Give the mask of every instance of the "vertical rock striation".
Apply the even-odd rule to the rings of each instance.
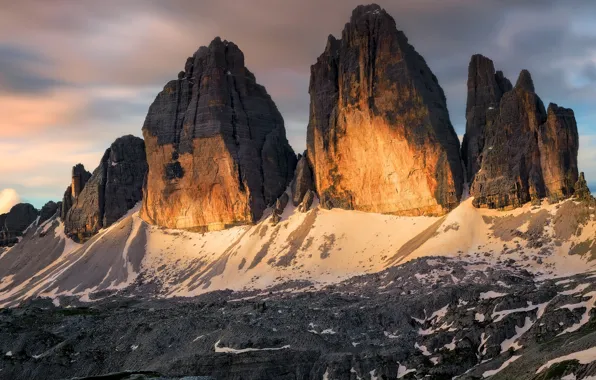
[[[466,180],[470,183],[480,168],[481,153],[484,147],[484,133],[487,125],[493,125],[499,113],[499,103],[504,93],[512,89],[511,83],[504,77],[502,72],[496,72],[492,61],[481,55],[474,55],[471,60],[468,71],[468,88],[466,112],[466,130],[462,144],[462,157],[466,170]]]
[[[458,139],[450,122],[444,94],[435,77],[423,59],[408,42],[403,32],[397,30],[393,18],[377,5],[357,6],[343,31],[341,41],[329,36],[325,50],[312,67],[309,91],[311,99],[309,124],[307,134],[307,156],[313,171],[316,189],[323,207],[329,208],[336,207],[374,212],[408,215],[440,215],[456,206],[461,195],[463,178]]]
[[[254,75],[244,66],[244,55],[234,43],[215,38],[208,47],[201,47],[186,63],[185,70],[179,74],[178,79],[169,82],[151,105],[143,127],[149,168],[141,214],[146,221],[165,227],[201,230],[218,229],[231,225],[251,223],[259,219],[267,205],[272,205],[285,190],[292,177],[296,163],[296,158],[286,139],[283,119],[264,87],[256,83]]]
[[[110,226],[142,199],[142,189],[147,170],[146,158],[143,139],[129,135],[117,139],[105,152],[99,164],[76,199],[67,214],[65,221],[65,233],[76,241],[85,241],[102,228]],[[73,189],[76,188],[73,180]]]
[[[495,73],[492,60],[476,54],[472,58],[469,68],[466,136],[462,148],[462,156],[468,171],[468,179],[471,183],[470,192],[474,199],[474,206],[492,208],[517,207],[529,201],[547,197],[558,199],[570,196],[578,179],[577,159],[578,145],[578,133],[573,111],[550,104],[547,111],[536,93],[532,77],[527,70],[522,70],[514,88],[510,88],[510,82],[499,72]]]
[[[61,206],[61,219],[66,220],[68,212],[77,198],[84,188],[87,182],[91,178],[91,173],[87,171],[83,165],[79,163],[72,168],[71,183],[67,188],[64,194],[63,199]]]

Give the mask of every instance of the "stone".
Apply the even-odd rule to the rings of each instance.
[[[473,204],[477,207],[502,208],[518,207],[530,201],[537,205],[544,196],[555,201],[572,196],[578,176],[577,162],[578,142],[577,126],[572,110],[550,104],[546,111],[542,101],[536,93],[531,74],[526,70],[522,70],[514,88],[510,89],[509,81],[500,74],[494,72],[493,62],[483,56],[473,56],[469,67],[467,117],[467,126],[462,152],[462,156],[470,175],[470,195],[474,196]]]
[[[91,178],[91,173],[86,170],[83,164],[80,163],[72,167],[71,178],[71,185],[68,186],[64,194],[62,202],[61,211],[61,219],[65,221],[68,212],[72,206],[74,202],[84,188],[87,182]]]
[[[305,212],[309,211],[310,207],[311,207],[314,200],[315,195],[314,191],[310,190],[308,190],[305,194],[299,207],[299,211],[301,212]]]
[[[13,206],[8,213],[0,215],[0,247],[5,246],[11,246],[17,243],[19,238],[29,226],[31,226],[37,219],[39,215],[39,211],[33,206],[27,203],[20,203]]]
[[[110,226],[142,199],[142,189],[147,170],[146,158],[143,139],[129,135],[118,138],[106,151],[97,167],[70,209],[65,220],[65,233],[74,240],[80,242],[86,241],[101,229]]]
[[[590,190],[585,179],[584,173],[582,171],[579,176],[578,181],[575,183],[574,188],[575,192],[574,193],[577,198],[584,200],[591,200],[592,198]]]
[[[240,224],[251,224],[260,218],[267,206],[272,206],[291,181],[297,159],[286,138],[283,119],[265,88],[257,83],[253,74],[244,66],[244,54],[234,43],[215,38],[208,47],[202,47],[186,62],[184,74],[180,73],[177,80],[169,82],[151,105],[143,127],[149,169],[141,212],[142,218],[150,223],[165,227],[195,230],[212,230]]]
[[[538,146],[540,153],[542,172],[546,189],[546,196],[550,198],[567,198],[573,194],[575,185],[578,180],[578,160],[579,138],[577,126],[573,110],[567,108],[559,107],[555,104],[551,103],[548,107],[547,112],[547,121],[539,127]]]
[[[461,196],[463,180],[459,141],[449,118],[444,93],[434,75],[423,59],[409,43],[403,32],[397,30],[394,19],[377,5],[357,6],[343,31],[341,41],[329,35],[325,50],[312,67],[309,91],[311,99],[309,124],[307,130],[307,156],[313,172],[315,185],[322,206],[401,215],[442,215],[456,206]]]
[[[41,208],[40,213],[40,217],[38,223],[38,225],[40,225],[51,218],[60,210],[60,206],[61,206],[60,202],[57,203],[52,201],[49,201]]]
[[[78,164],[73,167],[72,172],[72,182],[71,186],[72,196],[76,199],[84,188],[87,182],[91,178],[91,173],[85,170],[84,165]]]
[[[299,157],[296,167],[293,180],[291,186],[292,200],[293,206],[298,206],[302,201],[305,195],[308,190],[314,190],[314,185],[312,171],[308,162],[306,154]]]
[[[502,72],[496,72],[492,60],[478,54],[472,56],[468,70],[468,89],[466,111],[466,130],[462,144],[462,158],[466,171],[467,181],[470,183],[480,168],[482,153],[484,147],[485,127],[494,123],[499,114],[499,104],[503,93],[511,89],[511,84],[508,79],[504,77]]]

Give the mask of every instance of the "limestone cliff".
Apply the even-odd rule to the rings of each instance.
[[[311,99],[309,124],[307,134],[307,156],[312,168],[316,187],[323,207],[329,208],[336,207],[374,212],[408,215],[441,215],[456,206],[461,196],[463,178],[458,139],[450,122],[444,94],[436,78],[423,59],[408,42],[403,32],[397,30],[393,18],[377,5],[357,6],[343,31],[341,41],[329,36],[325,50],[312,67],[309,91]]]
[[[166,227],[202,230],[223,228],[231,225],[251,223],[259,219],[267,205],[273,205],[289,184],[296,164],[296,158],[286,139],[283,119],[265,88],[257,83],[254,76],[244,65],[244,55],[234,43],[215,38],[208,47],[201,47],[186,63],[185,70],[179,74],[178,79],[169,82],[151,105],[143,127],[149,168],[141,215],[148,222]]]
[[[85,241],[95,234],[100,229],[111,225],[142,199],[142,188],[147,169],[146,158],[143,139],[129,135],[117,139],[105,152],[98,166],[80,193],[76,198],[65,219],[65,233],[76,241]]]
[[[519,206],[529,201],[547,197],[556,200],[572,195],[578,176],[577,160],[578,144],[578,133],[573,111],[550,104],[547,111],[535,91],[534,83],[528,70],[522,70],[514,88],[510,88],[510,82],[499,72],[495,73],[492,61],[485,57],[474,55],[469,67],[467,117],[466,133],[462,150],[462,156],[468,171],[468,179],[471,183],[470,194],[475,197],[474,204],[478,207],[498,208]]]

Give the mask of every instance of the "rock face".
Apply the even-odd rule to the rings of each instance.
[[[54,201],[48,201],[42,208],[40,212],[40,217],[38,223],[38,225],[40,225],[55,215],[60,208],[61,206],[60,202],[58,203],[52,202]]]
[[[377,5],[357,6],[343,32],[341,41],[329,36],[325,50],[312,67],[309,91],[311,97],[310,114],[307,136],[307,156],[313,170],[316,189],[323,207],[329,208],[336,207],[366,211],[407,215],[436,215],[443,214],[457,205],[461,195],[463,179],[458,139],[450,121],[444,94],[435,77],[423,59],[408,42],[403,32],[397,30],[393,18]]]
[[[70,209],[65,220],[65,233],[76,241],[85,241],[95,234],[100,229],[111,225],[142,199],[142,188],[147,169],[146,157],[143,139],[129,135],[117,139],[105,153],[98,167],[87,182]],[[73,189],[76,188],[73,180]]]
[[[251,223],[259,219],[267,206],[272,205],[285,190],[291,179],[296,163],[296,158],[286,139],[283,119],[264,87],[256,83],[254,75],[244,66],[244,55],[234,43],[215,38],[208,47],[201,47],[186,63],[185,70],[178,75],[179,79],[169,82],[151,105],[143,127],[149,168],[141,216],[147,221],[164,227],[200,230],[219,229],[232,225]]]
[[[470,194],[475,197],[474,206],[495,208],[516,207],[531,200],[537,200],[546,196],[556,200],[570,196],[574,191],[574,186],[578,178],[577,160],[578,144],[578,133],[573,111],[550,104],[547,111],[537,94],[530,73],[526,70],[522,71],[514,88],[510,88],[509,81],[499,72],[495,73],[493,63],[488,58],[477,55],[472,57],[469,68],[467,118],[467,124],[462,153],[471,183]]]
[[[62,203],[61,208],[61,219],[65,220],[68,213],[74,202],[84,188],[87,182],[91,178],[91,173],[87,171],[83,165],[79,163],[72,168],[71,183],[67,188],[64,194]]]
[[[291,188],[292,192],[292,202],[294,206],[298,206],[302,201],[306,193],[310,190],[314,190],[314,185],[312,171],[309,164],[305,154],[299,158],[294,175]]]
[[[504,93],[512,89],[510,81],[504,77],[501,71],[496,72],[492,61],[481,55],[474,55],[469,65],[468,75],[468,90],[466,112],[466,131],[462,144],[462,157],[466,169],[467,181],[471,181],[480,168],[481,153],[484,147],[484,134],[485,126],[494,123],[499,113],[499,103]]]
[[[35,222],[39,215],[39,211],[29,203],[19,203],[11,208],[11,209],[8,213],[0,215],[0,247],[5,246],[10,246],[16,244],[18,241],[18,237],[34,222]]]

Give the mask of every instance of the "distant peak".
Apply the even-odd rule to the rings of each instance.
[[[364,15],[385,15],[387,14],[383,8],[382,8],[377,4],[372,3],[374,4],[364,5],[360,5],[355,8],[352,13],[352,20],[354,20]]]
[[[525,69],[521,71],[516,84],[515,87],[524,89],[530,92],[535,92],[535,89],[533,81],[530,72]]]

